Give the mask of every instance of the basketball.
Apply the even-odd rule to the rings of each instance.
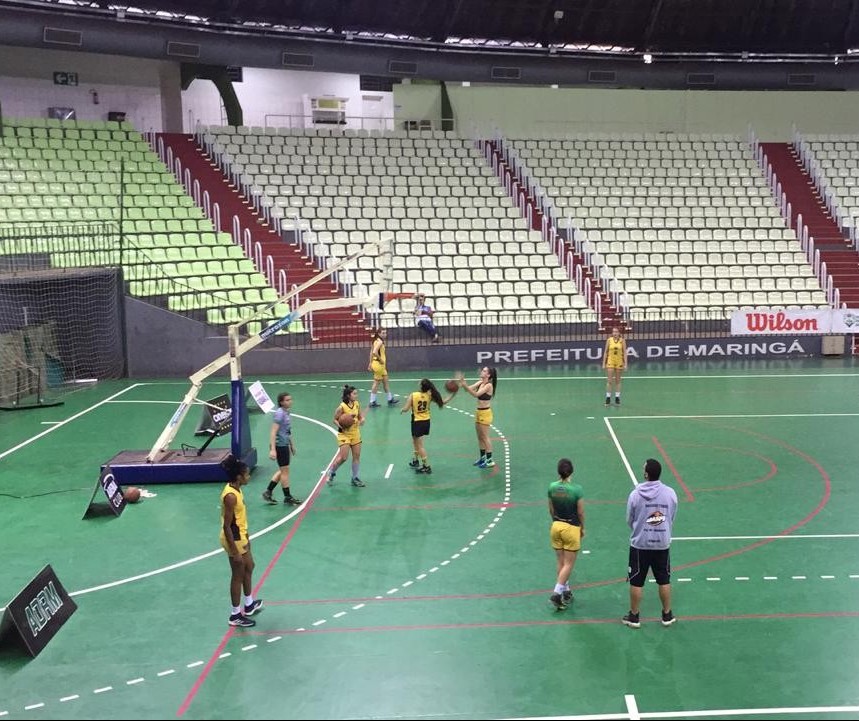
[[[123,492],[123,497],[127,503],[136,503],[140,500],[141,496],[141,492],[139,488],[135,487],[127,487]]]
[[[458,380],[451,379],[445,382],[445,387],[447,391],[453,393],[457,392],[460,386]]]
[[[339,424],[341,428],[345,429],[350,428],[354,424],[355,420],[355,416],[351,414],[343,413],[339,418]]]

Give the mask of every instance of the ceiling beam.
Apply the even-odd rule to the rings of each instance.
[[[855,38],[857,27],[859,20],[859,0],[850,0],[847,22],[845,24],[844,32],[842,36],[842,47],[844,51],[852,47],[857,47],[859,38]]]
[[[437,25],[431,36],[433,41],[441,43],[446,41],[454,27],[461,10],[463,0],[446,0],[444,3],[444,9],[442,13],[442,19]],[[423,7],[426,12],[429,4],[425,3]]]
[[[655,0],[651,6],[651,10],[648,19],[639,50],[644,51],[650,48],[652,38],[659,21],[663,5],[664,0]]]

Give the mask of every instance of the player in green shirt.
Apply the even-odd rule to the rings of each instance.
[[[550,599],[556,610],[564,610],[572,600],[572,593],[569,586],[569,580],[585,533],[584,524],[585,520],[582,485],[570,482],[574,471],[571,459],[563,458],[558,461],[557,471],[559,479],[550,484],[548,490],[548,508],[552,523],[550,531],[551,543],[557,558],[557,575],[555,587]]]

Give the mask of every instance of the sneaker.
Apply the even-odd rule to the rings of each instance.
[[[351,480],[351,485],[357,487],[364,487],[367,485],[357,477],[356,477]]]
[[[483,464],[484,466],[486,460],[485,457],[482,457],[473,463],[473,466],[479,467],[483,467]]]
[[[423,466],[417,469],[416,468],[416,472],[420,474],[432,474],[432,470],[430,466]]]
[[[636,613],[634,615],[631,611],[622,617],[622,623],[627,626],[634,629],[640,628],[640,615]]]
[[[619,405],[621,404],[621,400],[620,397],[615,397],[615,405]]]
[[[286,505],[299,506],[304,502],[291,495],[285,497],[283,503]]]
[[[271,491],[267,490],[262,493],[263,500],[270,504],[275,504],[278,502],[273,499]]]
[[[604,403],[605,406],[609,406],[611,401],[609,397],[606,397]]]
[[[335,474],[330,474],[326,482],[326,485],[330,487],[334,486],[335,480]]]
[[[399,398],[395,397],[387,401],[388,406],[393,406],[399,403],[400,402]]]
[[[562,599],[565,604],[571,603],[573,599],[573,595],[571,590],[565,590],[562,594]]]
[[[232,615],[229,617],[228,624],[232,626],[241,627],[252,627],[256,625],[256,621],[250,618],[246,618],[245,616],[241,614]]]
[[[378,402],[374,401],[370,403],[369,402],[368,407],[372,408],[376,408],[380,407],[380,404]]]
[[[421,465],[419,460],[418,459],[414,459],[408,464],[410,468],[417,469],[419,469]]]
[[[255,599],[253,603],[244,607],[244,615],[247,617],[251,616],[262,610],[263,606],[263,601],[260,599]]]
[[[561,611],[567,608],[563,600],[561,595],[557,593],[553,593],[550,597],[550,601],[553,605],[557,611]]]
[[[494,460],[492,459],[488,459],[483,462],[483,464],[479,466],[482,468],[492,468],[496,465]]]
[[[675,623],[677,619],[676,618],[671,610],[667,612],[662,611],[661,621],[663,626],[669,626]]]

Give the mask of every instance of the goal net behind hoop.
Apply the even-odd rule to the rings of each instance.
[[[126,365],[122,334],[122,274],[116,267],[57,268],[53,256],[69,243],[79,247],[86,242],[93,243],[110,230],[102,227],[85,226],[65,229],[40,227],[0,229],[0,409],[16,409],[51,404],[72,390],[84,387],[97,380],[122,377]]]

